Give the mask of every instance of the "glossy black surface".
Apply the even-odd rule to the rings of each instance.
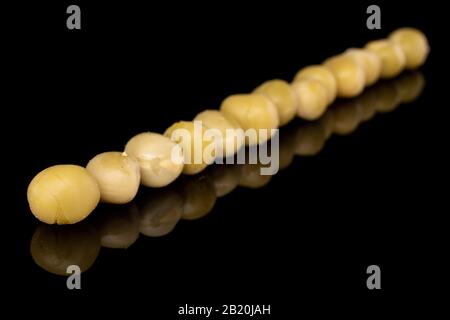
[[[12,205],[7,214],[13,217],[13,228],[8,228],[14,240],[14,291],[25,297],[26,301],[51,302],[55,307],[72,301],[79,311],[104,299],[108,300],[107,313],[146,308],[145,317],[160,315],[158,319],[175,318],[177,306],[185,304],[265,303],[274,305],[274,319],[300,314],[302,310],[311,308],[318,314],[331,311],[322,304],[346,310],[357,304],[370,310],[383,307],[400,295],[412,294],[430,280],[420,272],[425,261],[434,261],[432,250],[436,215],[434,183],[439,129],[433,121],[446,115],[436,100],[437,82],[435,50],[438,44],[430,8],[417,5],[405,6],[384,5],[382,31],[370,31],[365,28],[365,5],[306,6],[298,11],[283,3],[273,7],[226,4],[208,5],[203,15],[194,4],[163,8],[155,7],[139,8],[124,4],[97,6],[84,3],[86,27],[78,35],[65,31],[64,18],[54,18],[64,6],[46,6],[47,17],[40,30],[24,28],[20,65],[12,81],[18,87],[12,119],[23,135],[14,135],[10,153],[17,155],[15,163],[21,175],[14,175]],[[174,121],[192,119],[200,110],[218,107],[223,98],[231,94],[250,91],[265,80],[276,78],[290,80],[301,67],[319,62],[350,47],[361,46],[369,40],[384,37],[393,29],[406,25],[418,27],[428,36],[432,50],[428,61],[419,73],[408,74],[370,89],[361,97],[348,101],[337,101],[324,118],[316,123],[306,123],[297,119],[280,131],[288,159],[292,152],[314,154],[309,156],[297,156],[265,186],[255,189],[240,187],[217,199],[209,213],[200,219],[177,221],[176,211],[168,223],[177,222],[172,231],[161,237],[137,236],[137,222],[156,201],[172,193],[171,203],[184,202],[195,189],[206,198],[219,174],[210,168],[200,177],[185,178],[165,190],[146,190],[140,193],[135,203],[122,210],[102,205],[84,224],[73,227],[42,227],[30,214],[26,201],[26,186],[37,172],[53,164],[72,163],[83,165],[96,153],[122,149],[128,139],[136,133],[149,130],[161,132]],[[60,249],[76,256],[77,242],[89,247],[88,269],[82,276],[82,291],[67,291],[65,277],[56,275],[39,267],[29,248],[37,229],[43,239],[61,239],[63,249],[48,247],[45,255]],[[100,248],[99,232],[118,227],[127,234],[126,249]],[[382,292],[369,292],[366,288],[366,266],[378,264],[382,271]],[[405,98],[402,82],[419,88],[410,103],[401,103]],[[330,115],[335,122],[332,135],[326,139]],[[371,111],[375,114],[370,120],[362,121]],[[28,106],[26,117],[20,109]]]

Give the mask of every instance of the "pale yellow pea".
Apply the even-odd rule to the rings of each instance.
[[[99,234],[102,246],[107,248],[120,249],[126,249],[136,242],[139,236],[138,211],[136,205],[133,203],[126,206],[108,206],[104,212],[100,212],[100,215],[96,215],[94,224]]]
[[[260,188],[268,184],[271,179],[272,179],[272,175],[261,175],[261,169],[267,166],[260,163],[253,164],[247,163],[240,166],[241,172],[241,177],[239,185],[243,187],[254,189]]]
[[[137,160],[120,152],[106,152],[98,155],[91,159],[86,167],[86,168],[98,183],[100,189],[101,201],[106,203],[121,204],[127,203],[134,199],[138,191],[140,183],[140,169]]]
[[[303,156],[313,156],[319,153],[323,148],[325,144],[326,138],[326,133],[324,128],[321,122],[320,121],[309,123],[298,128],[295,135],[295,139],[294,150],[296,155]]]
[[[213,139],[209,140],[204,135],[206,129],[208,128],[199,122],[185,121],[179,121],[171,126],[165,131],[164,135],[180,146],[183,149],[184,163],[183,173],[191,175],[199,173],[215,160],[215,143]]]
[[[276,106],[279,118],[279,125],[282,126],[288,123],[295,117],[297,108],[297,99],[295,94],[290,85],[284,80],[275,79],[273,80],[267,81],[262,84],[253,91],[256,93],[264,94],[270,98],[275,105]]]
[[[248,133],[247,130],[251,129],[255,130],[254,134],[246,135],[246,145],[252,145],[261,143],[271,138],[271,137],[275,132],[270,131],[273,129],[277,129],[279,125],[278,113],[275,104],[266,95],[255,93],[250,94],[238,94],[227,97],[221,104],[220,111],[229,117],[235,119],[239,124],[242,129]]]
[[[381,60],[378,55],[374,53],[364,49],[352,48],[347,50],[344,54],[348,55],[355,59],[356,62],[363,68],[365,76],[365,85],[368,86],[372,85],[379,80],[380,75],[381,71]]]
[[[219,150],[216,151],[223,157],[228,157],[232,156],[243,146],[244,142],[243,132],[238,123],[233,119],[228,117],[218,110],[206,110],[196,115],[193,121],[201,121],[204,126],[209,129],[218,130],[218,134],[212,133],[215,137],[215,141]]]
[[[74,165],[57,165],[48,168],[37,174],[30,183],[28,187],[27,196],[30,208],[35,217],[48,224],[71,224],[76,223],[86,218],[95,208],[99,202],[100,198],[100,192],[99,187],[95,179],[85,168]]]
[[[304,80],[313,79],[318,81],[322,83],[326,87],[327,91],[328,100],[328,104],[330,104],[335,100],[337,93],[337,82],[335,77],[329,69],[324,66],[320,65],[312,65],[304,68],[299,71],[294,78],[294,82]]]
[[[169,138],[157,133],[145,132],[132,137],[125,146],[125,154],[137,159],[140,168],[141,182],[144,186],[151,187],[163,187],[173,182],[181,173],[183,169],[183,155],[181,147],[174,143]]]
[[[313,120],[317,119],[324,114],[328,105],[327,91],[324,85],[320,82],[316,80],[312,79],[308,79],[295,82],[291,85],[297,95],[298,103],[297,115],[301,118],[308,120]]]
[[[138,205],[139,209],[139,229],[142,234],[149,237],[158,237],[166,235],[173,230],[180,219],[183,211],[183,200],[180,194],[172,189],[159,189],[158,191],[152,190],[139,199]]]
[[[53,225],[52,226],[43,224],[39,225],[33,235],[30,245],[31,256],[35,263],[46,271],[58,275],[68,277],[67,268],[72,265],[78,266],[82,273],[92,266],[99,254],[101,247],[100,239],[98,234],[94,227],[84,223],[62,227]]]

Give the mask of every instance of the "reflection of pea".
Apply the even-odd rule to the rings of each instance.
[[[121,152],[104,152],[93,157],[86,166],[87,171],[94,177],[98,184],[100,191],[101,201],[106,203],[119,204],[123,204],[131,202],[137,194],[141,179],[139,163],[134,157],[131,157]]]
[[[150,190],[144,194],[142,198],[139,199],[138,208],[139,206],[139,230],[144,236],[155,237],[163,236],[171,232],[181,218],[183,206],[182,197],[172,189],[162,189],[160,190]]]
[[[381,113],[385,113],[393,111],[400,103],[400,96],[399,92],[396,88],[396,86],[392,85],[392,81],[387,83],[383,83],[375,88],[378,101],[377,107],[377,111]]]
[[[353,132],[358,126],[360,122],[360,115],[359,111],[358,102],[356,98],[351,100],[345,100],[340,103],[334,107],[333,111],[334,127],[334,133],[341,135],[347,135]]]
[[[241,173],[242,171],[241,179],[239,185],[243,187],[252,188],[257,189],[255,188],[260,188],[266,185],[271,179],[273,175],[261,175],[261,169],[265,166],[260,163],[254,164],[243,164],[241,167]]]
[[[213,186],[217,197],[221,197],[229,193],[237,187],[239,183],[241,176],[241,171],[238,165],[229,165],[223,164],[221,165],[213,166],[208,169],[207,175]]]
[[[102,246],[109,248],[123,248],[125,249],[132,245],[139,237],[138,216],[138,212],[134,203],[126,206],[108,206],[98,217],[95,224],[100,236]]]
[[[319,121],[313,123],[309,123],[303,126],[298,129],[295,138],[295,154],[302,156],[311,156],[315,155],[321,151],[324,146],[326,139],[326,134],[324,128]]]
[[[320,65],[311,65],[301,69],[296,75],[293,82],[296,82],[308,79],[314,79],[322,83],[326,87],[327,93],[327,103],[330,104],[335,100],[337,93],[337,84],[336,79],[332,72],[327,67]]]
[[[69,265],[76,265],[80,267],[81,271],[85,271],[91,267],[98,255],[101,247],[99,237],[94,228],[89,225],[83,223],[81,224],[66,226],[51,226],[43,224],[38,226],[32,238],[30,246],[31,255],[36,264],[48,272],[60,275],[67,275],[66,270]]]
[[[366,91],[359,97],[357,98],[359,102],[360,113],[361,121],[363,122],[368,121],[373,118],[377,111],[378,98],[377,95],[376,86],[370,88]]]
[[[379,56],[374,53],[364,49],[356,48],[351,48],[344,52],[345,54],[350,56],[363,68],[365,76],[365,85],[369,86],[373,85],[376,81],[378,81],[380,76],[381,70],[381,60]]]
[[[96,207],[100,199],[100,192],[97,181],[94,178],[85,168],[75,165],[54,165],[38,173],[29,184],[27,192],[27,196],[31,211],[39,220],[48,224],[73,224],[81,221],[87,217]]]
[[[284,169],[288,167],[292,162],[295,156],[294,150],[295,146],[295,135],[294,128],[285,128],[288,129],[284,131],[280,131],[281,135],[279,145],[279,168]]]
[[[398,85],[397,86],[402,88],[403,93],[401,97],[401,103],[408,103],[412,102],[417,99],[417,98],[422,92],[425,85],[425,79],[423,75],[419,72],[411,72],[402,77],[397,81]]]
[[[297,96],[298,103],[297,114],[300,118],[312,121],[320,118],[325,112],[328,105],[328,100],[329,98],[327,89],[323,83],[315,79],[305,79],[293,83],[292,87]]]
[[[244,140],[239,131],[240,127],[236,120],[230,117],[226,117],[226,115],[217,110],[205,110],[196,115],[193,121],[201,121],[205,128],[217,130],[217,133],[221,133],[221,135],[215,135],[214,138],[216,151],[217,152],[216,156],[225,157],[232,157],[243,145]]]
[[[216,196],[215,191],[213,186],[210,182],[205,176],[201,176],[201,177],[189,179],[185,181],[182,185],[180,190],[183,197],[182,219],[191,220],[197,219],[202,217],[206,215],[210,212],[214,205],[216,200]]]

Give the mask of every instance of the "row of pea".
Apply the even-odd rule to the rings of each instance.
[[[231,156],[245,144],[249,145],[263,142],[260,135],[247,136],[236,143],[229,143],[231,138],[235,142],[236,133],[251,130],[273,130],[288,123],[297,116],[307,120],[315,120],[322,116],[336,97],[347,98],[354,97],[381,78],[388,79],[397,76],[405,69],[416,69],[424,63],[429,53],[428,41],[421,31],[410,28],[402,28],[391,33],[388,38],[367,43],[363,49],[352,48],[343,53],[328,59],[321,65],[308,66],[299,71],[292,83],[277,79],[265,82],[251,93],[231,95],[222,102],[219,110],[206,110],[197,115],[193,121],[181,121],[174,124],[162,134],[148,132],[139,134],[129,140],[123,152],[108,152],[100,154],[91,159],[86,168],[76,165],[58,165],[47,168],[36,175],[29,185],[27,195],[31,211],[37,219],[49,224],[73,224],[86,218],[96,207],[100,201],[109,203],[122,204],[132,201],[136,195],[141,184],[148,187],[163,187],[171,183],[181,174],[197,174],[206,168],[217,155],[214,151],[205,156],[205,150],[216,150],[208,147],[212,143],[221,147],[222,155]],[[213,141],[206,139],[204,135],[195,135],[196,126],[199,121],[202,130],[214,129],[222,133],[222,139]],[[189,140],[175,134],[179,129],[189,133]],[[195,149],[195,145],[200,145],[200,150]]]

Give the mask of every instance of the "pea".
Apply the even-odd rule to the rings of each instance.
[[[364,70],[353,58],[347,55],[339,55],[328,59],[324,62],[324,66],[330,69],[336,79],[337,83],[337,95],[340,97],[348,98],[357,96],[362,92],[366,83]]]
[[[86,218],[95,208],[99,202],[100,198],[100,190],[97,182],[94,178],[85,168],[74,165],[57,165],[48,168],[42,171],[35,176],[28,187],[27,196],[31,211],[39,220],[48,224],[71,224],[76,223]]]
[[[214,129],[218,130],[220,134],[216,135],[215,141],[217,144],[217,146],[222,150],[218,151],[222,157],[229,157],[234,155],[244,144],[244,140],[243,133],[238,123],[233,119],[229,117],[217,110],[206,110],[196,115],[193,121],[201,121],[204,126],[209,129]]]
[[[132,137],[125,146],[125,154],[137,159],[140,168],[141,182],[144,186],[153,187],[163,187],[174,181],[181,173],[183,169],[183,155],[181,147],[174,143],[169,138],[157,133],[145,132]]]
[[[250,135],[246,136],[246,145],[252,145],[261,143],[270,138],[272,133],[271,129],[277,129],[279,125],[278,113],[275,104],[265,95],[257,93],[250,94],[238,94],[227,97],[221,104],[220,111],[229,117],[235,119],[243,130],[247,131],[252,129],[256,131],[256,135]],[[261,129],[266,131],[260,131]]]
[[[308,120],[313,120],[317,119],[324,114],[328,105],[328,93],[326,87],[320,82],[314,79],[309,79],[298,81],[293,83],[292,86],[297,96],[298,104],[297,115],[301,118]]]
[[[389,35],[389,40],[399,45],[403,52],[405,56],[407,69],[415,69],[423,65],[430,51],[429,46],[427,39],[423,33],[419,30],[412,28],[401,28],[396,30]]]
[[[327,88],[327,92],[328,99],[328,104],[330,104],[335,100],[337,93],[337,83],[334,75],[329,69],[324,66],[320,65],[312,65],[304,68],[299,71],[294,78],[294,82],[304,80],[313,79],[318,81]]]
[[[366,44],[365,48],[370,51],[378,55],[381,60],[381,72],[380,74],[381,78],[386,79],[392,78],[400,74],[404,69],[406,64],[406,60],[405,55],[403,51],[400,46],[395,43],[391,41],[385,40],[375,40],[377,41],[372,41]]]
[[[204,133],[207,128],[202,124],[198,122],[186,121],[181,121],[174,124],[165,131],[164,135],[176,143],[182,148],[184,159],[184,164],[183,173],[191,175],[199,173],[215,160],[215,143],[213,139],[209,140],[205,137]]]
[[[140,183],[140,169],[137,160],[120,152],[106,152],[98,155],[91,159],[86,167],[87,171],[97,180],[99,186],[101,199],[102,202],[117,204],[122,204],[130,202],[136,196]]]
[[[362,68],[364,72],[365,76],[365,86],[369,86],[372,85],[379,80],[380,75],[381,71],[381,61],[379,56],[374,53],[364,49],[352,48],[345,51],[345,54],[355,59],[355,60]]]
[[[297,109],[297,99],[295,93],[287,81],[276,79],[265,82],[255,89],[254,92],[266,95],[267,97],[271,99],[277,109],[279,120],[279,125],[282,126],[288,123],[295,117]]]

